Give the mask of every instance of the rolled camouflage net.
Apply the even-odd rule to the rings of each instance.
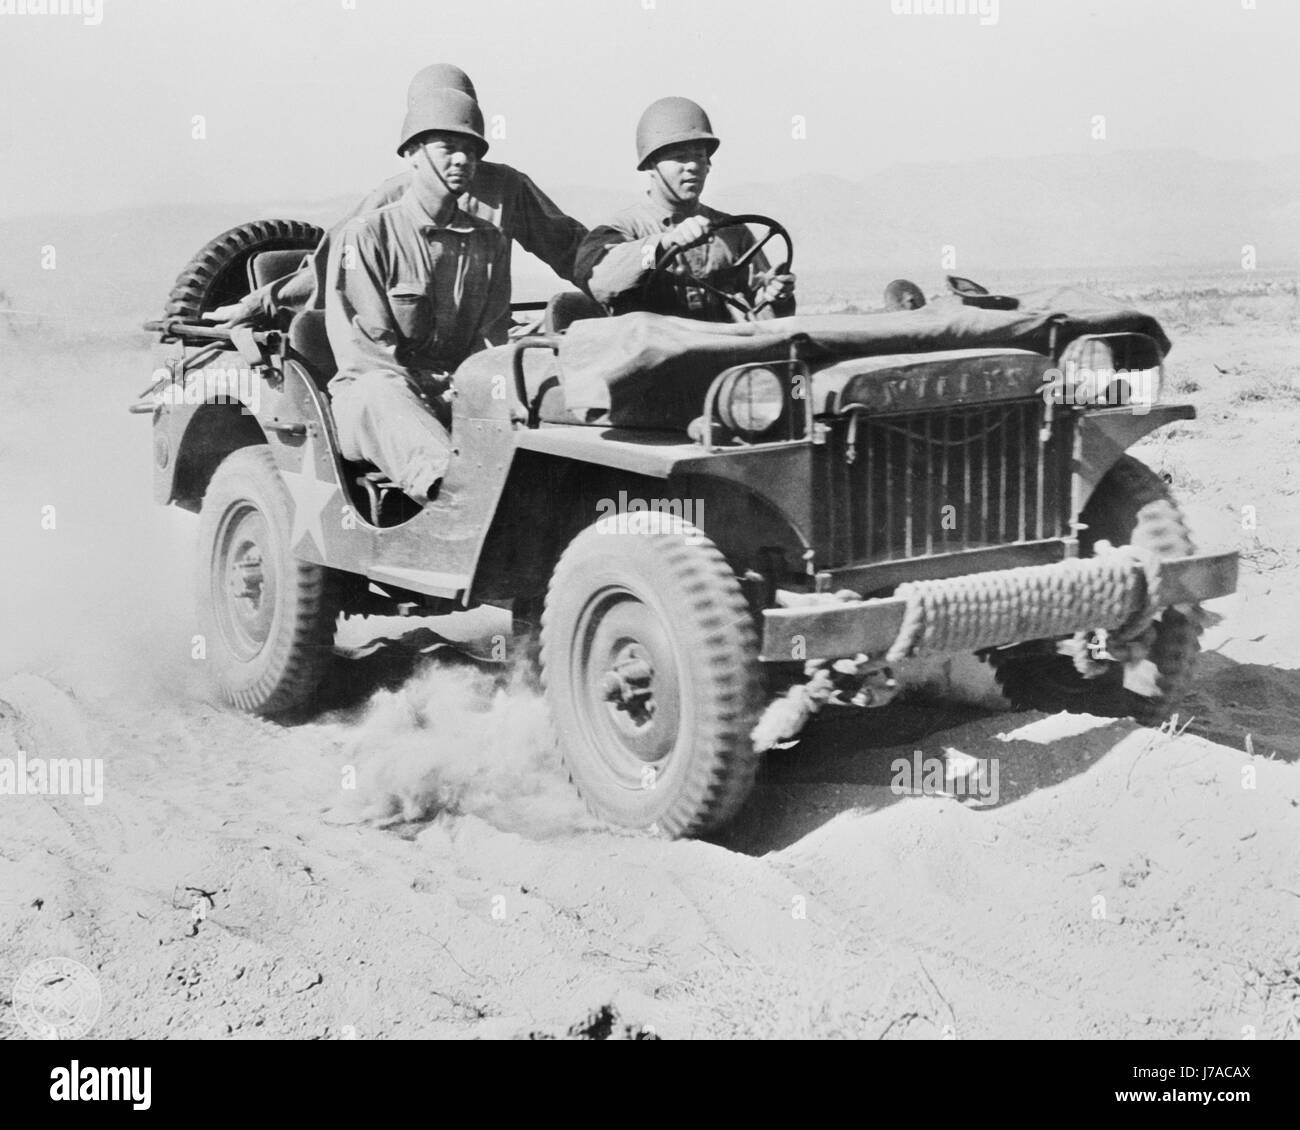
[[[899,586],[894,595],[909,601],[903,624],[886,660],[891,663],[926,653],[941,654],[968,651],[1027,640],[1048,639],[1087,629],[1105,629],[1124,639],[1142,635],[1158,610],[1159,562],[1154,556],[1128,545],[1095,557],[947,579],[910,582]]]

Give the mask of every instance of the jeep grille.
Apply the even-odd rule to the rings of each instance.
[[[1058,413],[1046,443],[1039,438],[1045,412],[1043,400],[1035,399],[917,413],[885,415],[857,412],[834,421],[828,443],[830,567],[895,560],[1066,536],[1069,531],[1071,415]]]

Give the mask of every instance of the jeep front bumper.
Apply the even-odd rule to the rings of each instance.
[[[826,602],[763,611],[762,661],[791,662],[859,656],[887,657],[891,662],[912,655],[949,654],[1040,639],[1049,639],[1089,630],[1132,630],[1166,607],[1193,604],[1235,592],[1239,560],[1236,551],[1156,561],[1127,549],[1100,556],[901,585],[893,597],[843,602],[827,595]]]

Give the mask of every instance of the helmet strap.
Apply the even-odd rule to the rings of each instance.
[[[693,202],[684,201],[668,182],[666,178],[658,171],[657,166],[652,164],[651,169],[654,177],[654,181],[672,202],[677,205],[679,210],[684,211],[688,214],[693,214],[698,210],[700,202],[697,200]]]
[[[461,193],[448,184],[441,173],[428,155],[425,142],[419,142],[418,146],[421,154],[430,170],[441,184],[448,194],[448,199],[454,203],[458,202]]]

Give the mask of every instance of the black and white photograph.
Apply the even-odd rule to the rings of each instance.
[[[27,1080],[42,1099],[150,1107],[149,1046],[163,1042],[486,1040],[1083,1042],[1135,1050],[1093,1088],[1106,1106],[1250,1104],[1252,1049],[1300,1038],[1300,6],[1268,0],[0,0],[0,1039],[66,1042],[53,1071]]]

